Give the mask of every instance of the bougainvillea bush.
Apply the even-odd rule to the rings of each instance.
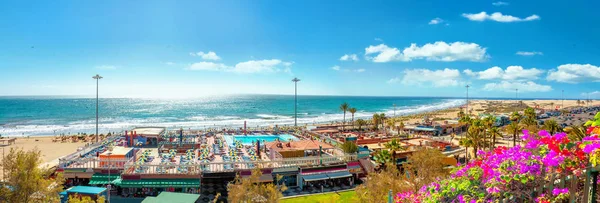
[[[498,147],[490,152],[478,151],[478,158],[454,170],[450,178],[431,183],[415,193],[398,193],[395,199],[397,202],[420,203],[449,202],[453,203],[472,202],[495,202],[500,199],[507,199],[511,202],[560,202],[569,198],[569,189],[555,186],[552,190],[543,192],[534,190],[549,184],[554,178],[572,175],[571,177],[584,178],[584,169],[590,165],[595,166],[600,160],[600,140],[598,136],[600,128],[591,125],[588,129],[588,135],[581,140],[570,140],[565,133],[559,133],[552,135],[545,131],[534,134],[524,131],[524,145],[512,147]]]

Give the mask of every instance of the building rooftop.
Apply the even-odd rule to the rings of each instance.
[[[165,202],[176,203],[195,203],[200,197],[200,195],[196,194],[181,193],[169,192],[162,192],[156,197],[148,197],[143,200],[142,203],[161,203]]]
[[[117,146],[112,149],[112,151],[110,151],[111,155],[126,155],[133,150],[133,148],[121,147]],[[100,155],[108,155],[109,151],[108,150],[104,152]]]
[[[135,131],[137,135],[153,136],[157,136],[161,135],[165,132],[165,128],[163,127],[138,127],[136,128],[135,128],[131,131]]]
[[[90,195],[99,194],[105,191],[106,189],[107,188],[100,187],[82,186],[75,186],[66,190],[68,194],[69,193],[86,194],[92,194]]]
[[[278,141],[270,142],[266,143],[266,147],[270,149],[272,149],[276,151],[285,151],[306,150],[318,150],[320,145],[323,149],[329,149],[334,148],[332,145],[322,142],[314,140],[298,140],[300,141],[282,142]]]

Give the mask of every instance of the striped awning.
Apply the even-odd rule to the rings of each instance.
[[[113,184],[116,179],[120,178],[120,174],[113,174],[109,175],[105,174],[93,174],[88,184],[91,185],[102,185],[110,183]]]
[[[200,179],[142,179],[140,180],[121,180],[119,186],[125,188],[181,188],[185,188],[200,187]]]
[[[323,174],[315,174],[311,175],[305,175],[301,178],[305,179],[303,180],[307,182],[313,181],[324,180],[330,179],[329,178],[327,175]]]

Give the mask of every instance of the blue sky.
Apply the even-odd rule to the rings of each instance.
[[[95,82],[91,77],[97,73],[105,77],[100,81],[101,95],[108,97],[187,97],[218,94],[260,93],[267,94],[293,94],[292,77],[300,77],[299,94],[328,95],[448,96],[465,95],[465,85],[470,84],[469,94],[476,97],[514,97],[515,89],[519,89],[519,97],[559,98],[563,89],[567,98],[600,98],[597,85],[600,80],[600,25],[596,10],[600,3],[593,1],[489,1],[485,0],[463,1],[412,1],[102,1],[63,1],[41,2],[17,1],[0,3],[0,95],[94,95]]]

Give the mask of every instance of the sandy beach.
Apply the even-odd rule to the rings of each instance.
[[[52,142],[53,136],[36,136],[31,138],[23,137],[17,137],[16,142],[10,146],[5,144],[1,146],[3,153],[8,154],[11,148],[21,148],[26,151],[36,148],[41,151],[42,155],[42,161],[48,165],[52,166],[58,164],[58,158],[76,152],[79,147],[87,145],[83,142],[63,142],[65,143],[57,142]],[[1,162],[3,156],[0,159]],[[0,178],[2,175],[0,172]]]

